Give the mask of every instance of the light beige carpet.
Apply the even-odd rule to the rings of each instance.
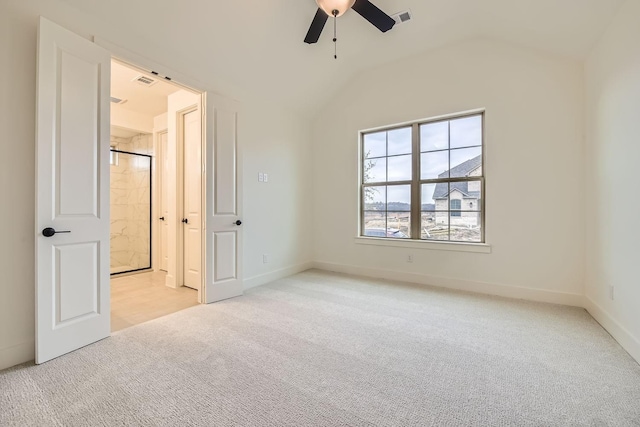
[[[208,306],[199,306],[116,333],[110,338],[40,366],[24,365],[0,373],[0,426],[122,426],[126,425],[287,426],[435,426],[527,426],[583,425],[596,426],[640,426],[640,366],[582,309],[490,297],[313,271],[307,272],[248,291],[245,296]]]

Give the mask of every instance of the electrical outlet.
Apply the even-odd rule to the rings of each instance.
[[[264,264],[269,263],[269,256],[267,254],[263,254],[263,262]]]
[[[258,182],[264,182],[264,175],[261,171],[258,175]]]
[[[615,290],[614,286],[609,286],[609,296],[611,300],[614,300],[615,298]]]
[[[411,254],[407,255],[407,257],[406,262],[409,263],[413,263],[413,256],[414,255]]]

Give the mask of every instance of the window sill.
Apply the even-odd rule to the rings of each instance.
[[[443,242],[438,242],[419,240],[411,240],[384,238],[368,237],[361,237],[359,236],[354,238],[356,244],[393,247],[400,247],[418,249],[452,251],[491,254],[491,245],[484,243]]]

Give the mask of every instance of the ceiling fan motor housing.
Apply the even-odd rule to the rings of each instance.
[[[342,15],[353,6],[356,0],[316,0],[316,2],[321,9],[329,16],[335,16],[337,17]],[[338,11],[336,15],[334,11]]]

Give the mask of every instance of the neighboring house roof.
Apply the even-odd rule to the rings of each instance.
[[[468,182],[451,182],[450,186],[446,183],[439,183],[437,184],[434,192],[433,199],[439,199],[446,198],[451,191],[458,190],[467,198],[480,198],[481,195],[479,191],[468,191]],[[439,178],[445,178],[449,177],[449,172],[453,175],[457,177],[469,176],[470,173],[482,165],[482,155],[479,155],[456,166],[449,171],[446,171],[439,175]]]

